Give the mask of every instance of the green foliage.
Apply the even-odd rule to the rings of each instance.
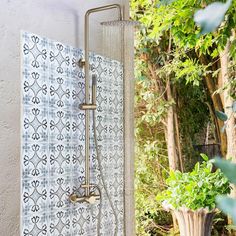
[[[136,215],[137,222],[137,235],[144,236],[151,235],[151,232],[156,228],[152,225],[160,224],[167,225],[171,224],[171,218],[162,209],[158,207],[156,203],[155,198],[161,189],[164,189],[164,180],[167,175],[167,171],[165,168],[167,165],[167,161],[166,149],[163,135],[156,126],[151,128],[157,132],[153,137],[149,134],[149,129],[144,127],[140,123],[138,133],[136,131],[136,152],[135,185]],[[160,134],[159,135],[159,139],[156,139],[156,135]]]
[[[156,195],[161,191],[165,189],[165,180],[168,175],[168,162],[166,142],[162,120],[164,120],[168,108],[174,101],[165,102],[161,96],[154,90],[155,86],[155,82],[146,77],[142,74],[146,69],[138,66],[140,62],[136,64],[136,77],[138,80],[136,83],[135,109],[136,118],[135,122],[136,126],[135,132],[136,142],[135,190],[137,230],[137,234],[142,236],[151,235],[159,235],[156,225],[171,225],[171,218],[156,202]],[[208,111],[204,103],[204,96],[200,87],[193,87],[191,83],[186,85],[184,81],[179,81],[177,85],[177,90],[179,98],[179,103],[181,127],[182,139],[185,144],[183,153],[186,158],[186,165],[192,161],[189,156],[193,157],[192,143],[191,139],[202,127],[208,118]]]
[[[236,230],[236,226],[232,225],[228,225],[227,224],[226,229],[230,231],[232,230]]]
[[[215,57],[219,54],[219,50],[222,50],[231,34],[231,30],[234,29],[236,20],[235,13],[235,2],[232,3],[232,7],[228,11],[224,21],[215,33],[210,33],[206,35],[199,36],[200,30],[199,28],[195,26],[194,19],[194,15],[198,10],[210,5],[210,8],[205,9],[200,12],[205,14],[207,10],[220,7],[224,8],[223,14],[224,16],[229,4],[229,0],[226,4],[217,2],[217,5],[214,0],[203,1],[191,0],[184,0],[166,1],[171,4],[163,4],[163,1],[153,0],[155,1],[143,0],[131,0],[132,13],[132,17],[140,21],[142,25],[142,29],[140,32],[141,43],[147,46],[154,43],[161,46],[162,40],[167,34],[171,37],[174,44],[180,49],[187,51],[191,50],[196,51],[201,54],[209,54]],[[206,18],[202,18],[200,13],[200,23],[206,27],[210,24],[218,24],[216,20],[211,21]],[[221,11],[216,11],[208,17],[220,19]],[[235,44],[232,44],[231,49],[231,53],[235,56]],[[204,27],[205,33],[207,31]]]
[[[173,79],[175,82],[180,81],[184,81],[186,85],[190,83],[195,86],[199,86],[202,79],[202,77],[206,68],[198,63],[196,60],[191,58],[186,55],[182,55],[178,53],[174,54],[173,53],[173,58],[170,62],[166,62],[164,66],[158,71],[159,76],[168,75],[173,75],[174,79]]]
[[[211,161],[205,161],[200,164],[198,162],[192,172],[182,173],[178,171],[171,171],[167,183],[168,187],[167,190],[163,191],[162,194],[157,197],[158,201],[165,201],[165,203],[171,205],[175,210],[181,207],[185,207],[189,209],[196,210],[202,208],[208,208],[211,210],[216,207],[216,196],[220,194],[225,194],[230,193],[230,186],[228,180],[219,169],[214,172],[212,170],[213,165]]]
[[[137,80],[135,101],[136,129],[136,196],[137,235],[158,235],[158,226],[163,224],[162,219],[168,218],[165,224],[170,225],[169,218],[165,214],[156,204],[155,197],[160,191],[164,190],[164,186],[167,175],[168,164],[165,135],[165,120],[167,112],[170,106],[174,106],[177,111],[180,124],[180,140],[186,167],[191,162],[195,155],[193,149],[194,137],[209,120],[209,111],[206,105],[209,101],[203,81],[207,74],[211,74],[216,78],[221,71],[211,67],[217,64],[220,52],[225,46],[236,21],[235,4],[228,10],[225,20],[216,32],[205,35],[200,35],[200,28],[196,26],[193,17],[197,11],[214,2],[214,0],[199,1],[195,0],[131,0],[131,16],[133,20],[137,20],[142,24],[137,34],[136,49],[136,66],[135,71]],[[167,81],[172,86],[175,96],[172,100],[167,100],[165,92]],[[231,58],[236,57],[236,47],[232,44],[230,52]],[[211,62],[207,65],[199,61],[204,56]],[[236,83],[233,78],[232,82],[236,88]]]
[[[200,155],[205,162],[207,162],[209,159],[207,155],[203,153],[200,154]]]
[[[168,162],[166,146],[163,129],[161,121],[169,105],[161,99],[158,99],[158,94],[154,90],[151,94],[149,90],[155,87],[154,81],[147,79],[143,73],[144,69],[142,63],[136,63],[136,77],[138,80],[136,84],[135,109],[136,118],[135,123],[136,127],[135,131],[136,145],[135,150],[136,154],[135,169],[135,190],[137,230],[137,235],[144,236],[152,235],[153,232],[158,235],[155,226],[159,224],[167,225],[171,224],[171,220],[163,210],[158,208],[156,204],[155,197],[161,189],[164,189],[164,184],[167,174]]]
[[[181,139],[182,147],[183,158],[185,169],[185,171],[190,171],[194,166],[199,159],[199,154],[194,150],[193,144],[198,145],[203,143],[200,143],[201,139],[198,134],[203,130],[203,127],[206,127],[210,119],[210,116],[208,108],[206,105],[207,97],[204,91],[201,81],[199,86],[195,86],[190,83],[186,84],[185,80],[176,83],[176,88],[178,96],[178,101],[177,99],[178,107],[178,115],[180,126]]]
[[[139,89],[138,94],[135,99],[136,99],[136,104],[141,104],[145,105],[145,111],[139,110],[141,116],[140,117],[140,121],[138,122],[143,122],[151,126],[155,126],[156,124],[161,122],[165,116],[168,109],[173,103],[173,101],[166,102],[161,98],[159,93],[154,90],[151,93],[150,90],[154,85],[153,82],[146,79],[141,81],[137,82],[137,89]]]

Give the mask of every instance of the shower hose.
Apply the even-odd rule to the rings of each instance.
[[[101,157],[100,152],[98,146],[97,134],[96,127],[96,112],[97,111],[93,110],[93,124],[94,138],[96,154],[98,165],[100,172],[100,176],[101,180],[105,193],[107,197],[113,213],[115,220],[115,225],[114,236],[117,236],[118,230],[118,217],[115,208],[108,191],[103,173],[102,168]],[[98,185],[96,185],[100,195],[100,200],[98,218],[97,235],[100,236],[101,221],[101,217],[102,201],[103,201],[102,197],[102,193]]]

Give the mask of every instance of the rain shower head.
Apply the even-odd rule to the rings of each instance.
[[[103,52],[102,52],[104,57],[109,60],[114,60],[122,63],[123,65],[125,57],[127,57],[126,53],[130,51],[132,47],[128,41],[133,41],[133,35],[138,27],[140,22],[128,20],[114,20],[112,21],[101,22],[102,28],[102,41],[103,45],[102,46]]]
[[[138,21],[124,20],[115,20],[113,21],[101,22],[101,25],[106,26],[138,26],[139,24],[139,22]]]

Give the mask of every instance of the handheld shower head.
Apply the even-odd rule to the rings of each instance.
[[[95,105],[96,105],[96,97],[97,83],[97,79],[96,75],[93,74],[92,77],[92,104]]]

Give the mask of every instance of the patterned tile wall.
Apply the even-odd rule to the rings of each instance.
[[[101,175],[96,156],[92,130],[91,127],[91,181],[101,187],[102,193],[102,200],[93,205],[85,203],[72,204],[68,200],[69,195],[75,191],[83,194],[83,190],[78,187],[84,182],[85,170],[84,166],[85,162],[84,146],[85,138],[85,113],[79,109],[79,104],[84,103],[84,71],[78,68],[76,63],[83,55],[82,51],[30,33],[24,32],[22,36],[22,138],[22,190],[21,235],[26,236],[76,236],[80,235],[91,236],[96,236],[98,227],[100,227],[100,235],[107,236],[114,236],[115,226],[115,218],[102,184]],[[97,55],[90,55],[91,73],[96,74],[98,79],[97,86],[97,102],[98,108],[96,114],[98,142],[102,161],[102,171],[105,178],[105,183],[114,206],[118,219],[118,235],[123,235],[124,226],[123,222],[124,218],[124,181],[123,122],[123,82],[122,67],[120,63],[112,61]],[[101,219],[99,225],[99,209],[101,209]]]

